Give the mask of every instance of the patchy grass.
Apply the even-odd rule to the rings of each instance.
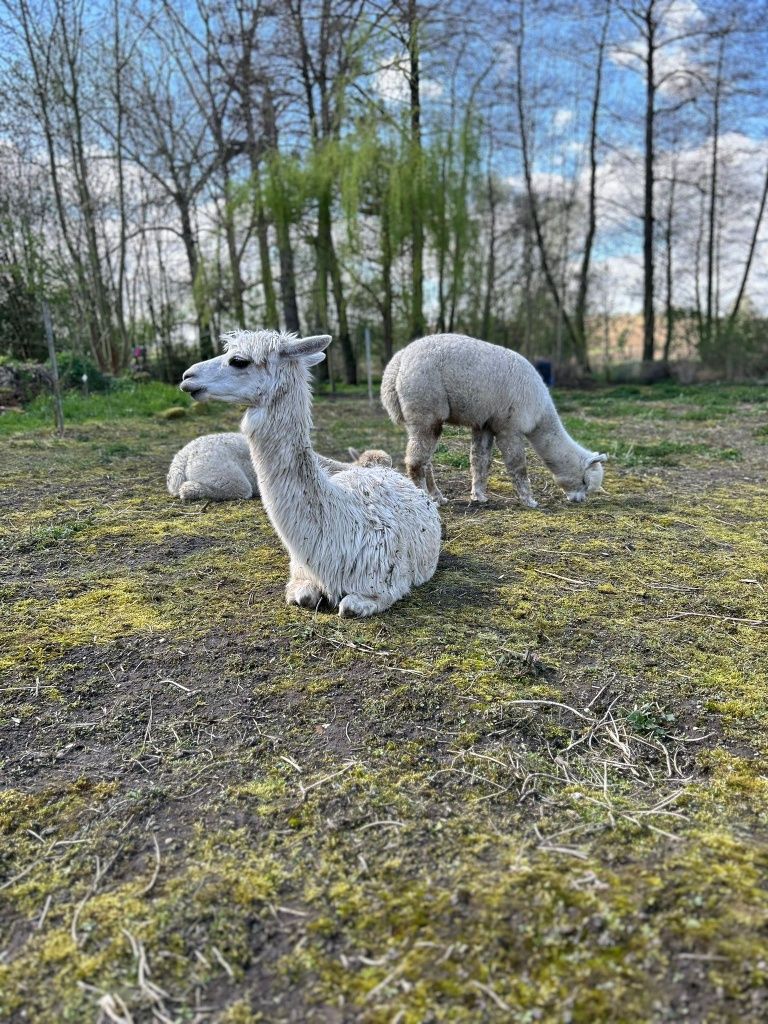
[[[164,493],[164,476],[173,451],[198,433],[236,427],[238,412],[213,405],[203,419],[155,417],[179,399],[142,397],[101,423],[86,411],[61,440],[28,428],[5,438],[1,528],[4,579],[0,607],[0,770],[0,1020],[54,1023],[92,1020],[256,1022],[596,1021],[763,1021],[768,990],[768,719],[765,671],[768,655],[765,404],[760,389],[664,386],[571,391],[557,398],[578,441],[609,452],[605,494],[570,507],[535,458],[531,472],[539,510],[521,509],[499,459],[494,462],[489,507],[469,506],[468,432],[446,429],[436,461],[447,537],[436,577],[379,619],[356,622],[284,607],[286,559],[258,502],[183,507]],[[385,447],[401,458],[405,436],[360,396],[316,400],[316,447],[340,458],[348,445]]]
[[[190,411],[193,407],[189,399],[181,395],[177,387],[157,381],[137,383],[120,379],[112,390],[87,396],[76,390],[68,390],[63,393],[62,404],[66,426],[91,422],[156,415],[170,407],[176,406]],[[40,395],[21,411],[14,411],[0,417],[0,435],[16,434],[34,430],[51,430],[55,424],[53,397],[48,395]],[[120,448],[124,442],[116,442]]]

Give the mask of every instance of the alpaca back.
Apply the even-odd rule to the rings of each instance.
[[[253,493],[257,495],[257,479],[251,463],[247,439],[237,432],[225,432],[214,434],[203,435],[187,443],[173,458],[167,476],[167,486],[171,495],[178,497],[183,483],[194,480],[222,491],[219,501],[225,499],[234,474],[235,479],[240,481],[242,474],[250,483]]]
[[[392,419],[390,391],[395,390],[401,418],[394,421],[427,426],[439,422],[478,427],[490,425],[493,430],[508,426],[524,434],[530,433],[542,419],[555,411],[550,396],[539,374],[528,360],[511,350],[463,335],[441,334],[416,340],[398,353],[399,360],[393,372],[394,382],[389,381],[386,401],[382,381],[382,400]]]
[[[338,561],[346,577],[346,587],[350,587],[350,575],[357,577],[357,585],[364,593],[376,580],[378,588],[387,587],[407,591],[431,578],[436,568],[440,550],[442,530],[438,509],[434,502],[400,473],[382,466],[363,468],[355,466],[334,476],[332,480],[339,493],[346,495],[342,504],[345,514],[335,517],[345,535],[339,537],[339,548],[344,547],[345,553]]]

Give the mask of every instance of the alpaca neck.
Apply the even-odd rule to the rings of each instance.
[[[535,428],[528,436],[528,440],[547,467],[555,476],[564,477],[580,472],[585,458],[589,453],[569,436],[553,405],[545,414]]]
[[[311,398],[308,384],[305,379],[291,382],[288,395],[263,408],[248,409],[240,427],[248,441],[263,505],[277,533],[291,554],[306,564],[311,562],[313,553],[322,539],[324,519],[331,514],[336,502],[336,489],[320,466],[311,445]],[[298,366],[294,373],[304,373]]]

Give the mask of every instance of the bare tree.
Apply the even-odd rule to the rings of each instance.
[[[49,17],[34,11],[28,0],[8,8],[13,29],[23,49],[31,79],[29,90],[10,87],[38,124],[44,141],[59,230],[74,271],[91,353],[102,368],[115,372],[122,368],[126,359],[125,334],[121,321],[122,309],[113,305],[108,262],[99,223],[100,211],[93,179],[93,166],[89,157],[87,61],[83,3],[79,0],[54,0]]]
[[[211,136],[209,125],[200,115],[196,102],[189,94],[177,63],[170,60],[167,50],[145,48],[133,66],[125,91],[128,102],[124,134],[126,155],[153,180],[158,188],[174,205],[178,216],[180,236],[188,263],[192,297],[198,333],[200,358],[209,358],[213,353],[212,324],[205,265],[200,246],[194,208],[226,158],[226,154]],[[227,95],[219,100],[224,105],[228,100]],[[175,55],[183,61],[184,54]]]

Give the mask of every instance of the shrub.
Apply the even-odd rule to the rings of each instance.
[[[95,362],[88,357],[71,351],[65,351],[57,355],[57,361],[62,388],[82,388],[82,374],[87,374],[89,391],[102,392],[112,389],[113,378],[101,372]]]

